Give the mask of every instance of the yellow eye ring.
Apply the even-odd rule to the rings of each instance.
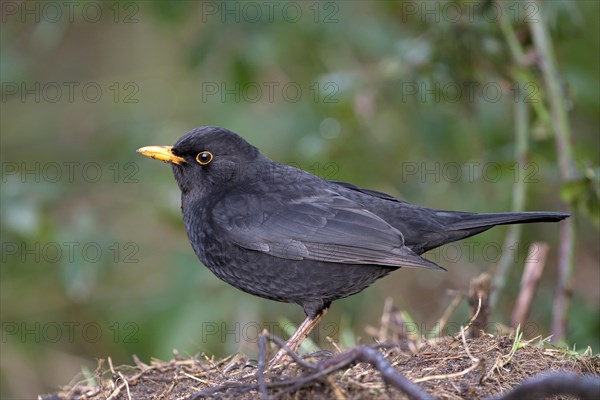
[[[196,161],[201,165],[205,165],[209,164],[212,160],[213,159],[213,155],[211,152],[207,151],[201,151],[196,157]]]

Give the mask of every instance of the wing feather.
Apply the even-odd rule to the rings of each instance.
[[[212,211],[213,221],[228,233],[231,240],[243,248],[259,251],[284,259],[297,260],[304,259],[335,263],[366,264],[400,267],[441,268],[436,264],[420,257],[404,245],[404,239],[401,232],[373,213],[361,206],[358,202],[344,197],[332,190],[322,190],[311,194],[269,193],[270,194],[246,192],[229,193],[216,204]]]

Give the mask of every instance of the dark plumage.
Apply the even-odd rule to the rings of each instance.
[[[334,300],[357,293],[378,279],[400,267],[442,268],[419,255],[441,245],[480,233],[496,225],[535,222],[555,222],[566,218],[569,214],[548,212],[479,214],[436,210],[410,204],[379,192],[363,189],[347,183],[326,180],[304,171],[272,161],[235,133],[222,128],[209,126],[192,130],[177,141],[173,147],[149,147],[138,150],[142,154],[171,163],[176,180],[182,192],[182,208],[185,227],[191,244],[198,257],[220,279],[246,292],[262,297],[301,305],[309,318],[314,319]]]

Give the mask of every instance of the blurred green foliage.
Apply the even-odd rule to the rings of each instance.
[[[598,166],[600,162],[598,1],[543,1],[541,10],[520,2],[232,2],[78,2],[71,11],[59,2],[3,2],[0,57],[2,96],[0,125],[2,174],[1,207],[2,262],[0,288],[2,333],[0,373],[2,396],[32,396],[65,383],[85,365],[93,371],[96,358],[112,357],[113,363],[130,363],[132,353],[147,361],[152,357],[168,358],[172,350],[221,356],[240,350],[255,354],[257,332],[286,318],[297,323],[304,317],[300,307],[258,299],[227,286],[200,265],[187,241],[179,211],[179,194],[168,166],[139,157],[134,150],[144,145],[170,144],[193,127],[218,124],[239,133],[276,161],[292,164],[326,178],[348,181],[430,207],[476,211],[509,211],[514,182],[526,178],[527,210],[560,210],[560,198],[577,206],[577,248],[569,343],[598,350],[600,333],[599,300]],[[446,289],[465,290],[471,277],[491,267],[497,259],[480,251],[486,243],[502,244],[506,230],[498,228],[474,238],[475,257],[462,256],[454,262],[443,249],[433,254],[450,272],[400,270],[358,295],[336,302],[317,334],[322,345],[327,334],[344,343],[370,342],[364,325],[377,325],[386,295],[418,321],[420,331],[431,329],[451,299]],[[523,47],[532,49],[526,22],[543,14],[548,19],[570,111],[579,179],[560,188],[555,143],[538,70],[514,65],[498,23],[498,12],[508,15]],[[530,318],[540,335],[548,336],[554,287],[558,226],[534,225],[525,227],[511,276],[493,320],[508,324],[528,245],[533,241],[548,241],[553,249]],[[514,166],[515,77],[531,84],[523,88],[531,105],[528,168]],[[456,324],[464,323],[467,309],[463,306],[451,319]],[[463,173],[456,179],[456,165]]]

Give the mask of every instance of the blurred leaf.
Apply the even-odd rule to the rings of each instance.
[[[571,204],[581,211],[587,214],[594,223],[598,226],[600,219],[600,167],[593,168],[589,167],[585,169],[585,175],[581,179],[569,182],[563,185],[560,192],[561,198],[564,202]]]

